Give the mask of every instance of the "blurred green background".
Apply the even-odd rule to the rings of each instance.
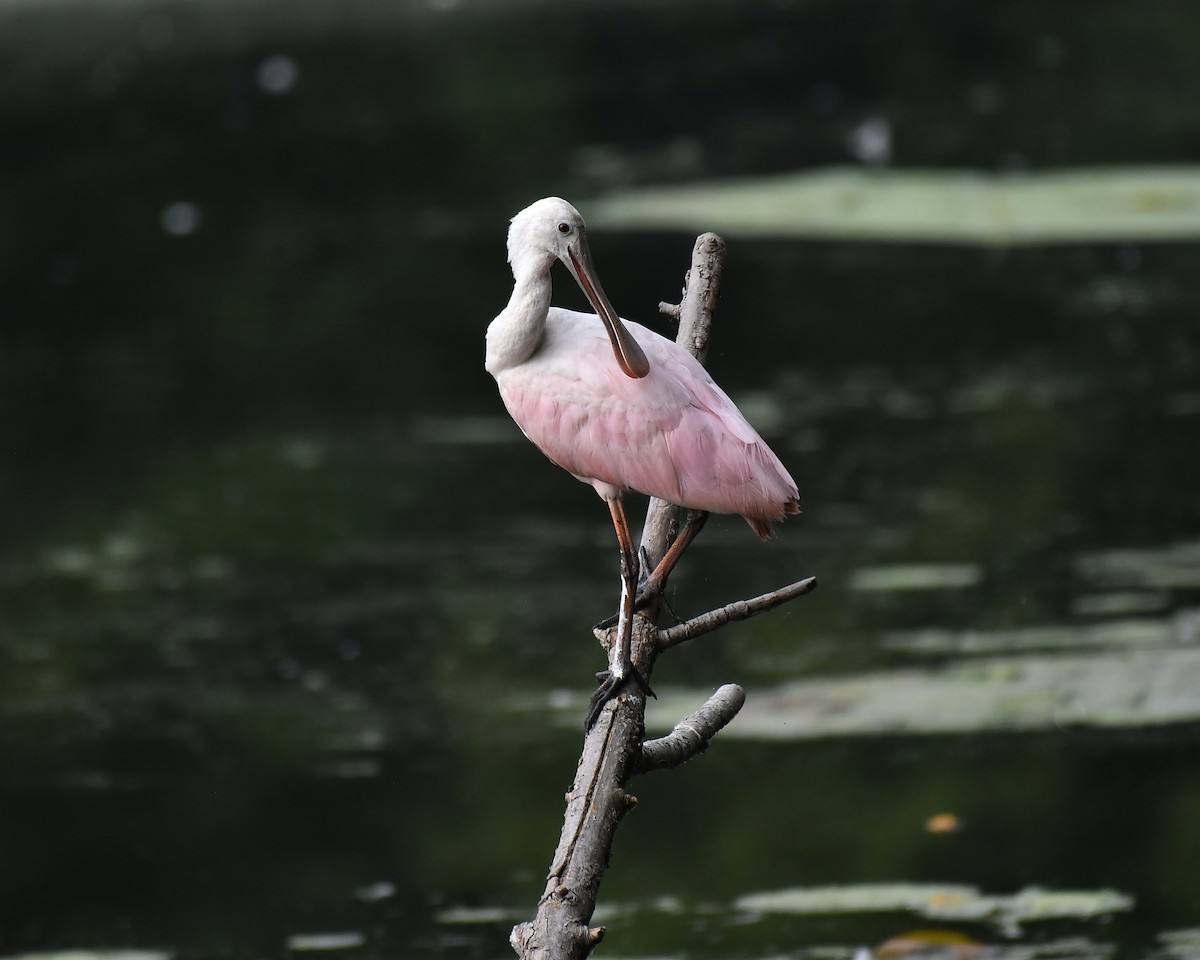
[[[857,166],[887,182],[894,170],[1027,178],[1057,170],[1190,168],[1200,151],[1199,7],[1175,3],[724,2],[635,4],[360,0],[2,0],[0,17],[0,952],[142,950],[179,956],[505,956],[510,925],[532,914],[558,831],[592,673],[603,661],[589,628],[615,606],[616,556],[603,504],[523,441],[482,368],[484,330],[510,292],[504,242],[508,217],[540,195],[565,195],[587,216],[635,190]],[[770,733],[730,730],[700,762],[634,784],[642,803],[623,826],[600,900],[609,912],[604,956],[845,956],[911,927],[944,926],[1021,956],[1187,956],[1200,920],[1200,776],[1195,725],[1200,707],[1200,334],[1196,236],[1152,244],[1140,236],[1024,245],[920,243],[899,224],[889,240],[745,230],[732,240],[709,365],[795,474],[806,511],[763,547],[737,518],[714,518],[674,579],[671,600],[684,616],[815,573],[817,594],[669,655],[654,677],[664,702],[696,704],[719,682],[742,682]],[[986,913],[949,922],[897,907],[857,912],[763,913],[738,898],[798,886],[965,883],[997,897],[1029,888],[1123,892],[1132,910],[1004,925]],[[677,297],[695,233],[666,223],[606,229],[598,216],[591,244],[606,289],[620,313],[670,332],[655,305]],[[860,679],[917,684],[916,701],[879,720],[852,692]],[[997,712],[968,721],[939,692],[965,669]],[[1052,672],[1052,709],[1039,712],[1006,691],[1035,668]],[[842,731],[811,700],[824,690],[841,692]],[[583,307],[561,274],[557,302]],[[926,820],[944,812],[958,827],[940,834]]]

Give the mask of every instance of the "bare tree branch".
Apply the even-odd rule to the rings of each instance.
[[[726,685],[667,736],[643,745],[645,698],[634,684],[605,709],[587,736],[567,802],[563,828],[535,919],[514,926],[509,942],[524,960],[582,960],[604,936],[604,928],[590,926],[600,882],[609,860],[614,834],[621,819],[637,802],[625,787],[636,773],[673,767],[702,752],[717,732],[730,722],[744,701],[744,692],[735,685]],[[680,320],[677,342],[703,362],[723,265],[725,243],[713,233],[697,238],[681,304],[664,311]],[[687,638],[681,633],[657,630],[657,602],[633,618],[632,664],[649,681],[656,656],[664,649]],[[652,498],[643,529],[641,549],[650,569],[658,564],[672,540],[680,509],[669,503]],[[611,630],[601,641],[612,643]],[[722,613],[716,610],[698,621]],[[730,614],[725,621],[743,618]],[[663,636],[678,638],[664,643]]]
[[[587,736],[568,799],[563,828],[535,919],[515,925],[509,939],[514,949],[524,960],[573,960],[586,957],[603,936],[604,928],[589,926],[602,876],[606,869],[617,824],[636,801],[624,788],[642,760],[645,700],[633,684],[600,717]],[[687,282],[680,310],[679,344],[703,361],[724,251],[724,242],[711,233],[696,239],[689,276],[701,282]],[[667,502],[651,499],[640,547],[651,566],[658,563],[670,542],[677,508]],[[648,681],[659,649],[654,609],[634,618],[632,659],[636,668]]]
[[[714,630],[728,623],[747,619],[813,591],[817,585],[817,577],[809,577],[787,586],[747,600],[735,601],[667,629],[659,631],[658,636],[660,649],[667,649]]]
[[[705,751],[716,734],[734,718],[745,702],[745,691],[737,684],[725,684],[719,688],[700,708],[677,724],[669,735],[643,743],[636,772],[641,773],[674,768]]]
[[[586,957],[604,935],[604,927],[589,927],[601,879],[607,866],[617,825],[637,800],[624,789],[640,759],[645,703],[643,695],[633,686],[621,697],[615,710],[606,709],[587,737],[568,799],[562,830],[535,918],[514,926],[509,941],[518,955],[526,960],[570,960]],[[634,664],[647,676],[655,654],[654,625],[639,617],[634,621],[633,654]]]
[[[679,330],[677,341],[703,364],[706,358],[710,332],[724,266],[726,247],[724,239],[708,231],[698,237],[694,248],[691,268],[686,279],[684,295],[679,306]]]

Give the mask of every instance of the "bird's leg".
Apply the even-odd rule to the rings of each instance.
[[[660,596],[665,588],[667,579],[687,548],[699,533],[708,519],[708,511],[689,510],[685,524],[661,560],[645,580],[640,583],[634,609],[641,609],[652,600]]]
[[[585,730],[590,730],[606,703],[615,697],[629,681],[633,680],[646,695],[655,696],[648,684],[632,664],[632,637],[635,602],[638,589],[640,564],[621,499],[617,497],[609,503],[620,550],[622,587],[621,602],[617,619],[617,635],[614,647],[610,654],[610,669],[596,675],[600,685],[591,698],[585,722]]]
[[[640,581],[634,603],[634,610],[641,610],[655,600],[661,597],[665,588],[667,579],[686,549],[699,533],[710,515],[706,511],[689,510],[685,523],[670,547],[651,573]],[[596,626],[600,629],[608,629],[616,623],[619,618],[609,618]]]

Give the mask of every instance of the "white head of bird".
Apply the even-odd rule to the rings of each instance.
[[[508,258],[515,278],[527,270],[548,269],[555,259],[569,264],[568,243],[582,236],[586,244],[584,221],[580,213],[567,201],[556,197],[547,197],[527,207],[512,218],[508,234]]]
[[[536,201],[512,218],[507,244],[515,285],[510,303],[489,329],[487,369],[494,374],[505,367],[525,361],[539,346],[550,302],[551,287],[550,272],[556,259],[563,263],[584,292],[608,334],[616,361],[629,378],[643,378],[649,373],[649,363],[642,349],[625,327],[604,292],[594,268],[583,218],[571,204],[557,196]]]

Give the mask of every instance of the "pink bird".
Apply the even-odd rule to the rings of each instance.
[[[622,594],[616,646],[589,709],[585,727],[591,728],[603,707],[631,680],[653,695],[631,663],[632,618],[635,606],[660,593],[673,566],[710,512],[741,515],[762,540],[772,537],[772,523],[799,512],[797,487],[785,467],[698,361],[682,347],[641,325],[620,319],[606,297],[593,268],[584,222],[576,208],[560,198],[545,198],[514,216],[508,234],[508,256],[515,282],[510,302],[487,328],[486,370],[494,376],[508,411],[525,435],[552,461],[591,487],[608,503],[621,552]],[[639,591],[639,560],[621,500],[629,489],[690,509],[688,523]],[[593,315],[551,306],[551,267],[559,259],[580,285],[597,314]]]

